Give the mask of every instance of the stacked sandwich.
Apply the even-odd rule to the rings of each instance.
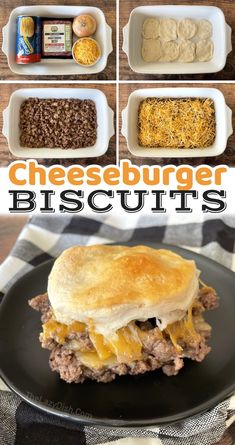
[[[158,250],[145,246],[120,246],[94,245],[69,248],[55,262],[49,277],[48,293],[36,297],[28,302],[33,308],[41,311],[43,324],[40,338],[41,346],[50,350],[50,366],[53,371],[57,371],[62,379],[68,382],[82,382],[86,379],[93,379],[99,382],[109,382],[117,376],[128,374],[135,375],[161,368],[166,375],[176,375],[183,366],[185,357],[199,362],[203,360],[210,350],[207,342],[210,336],[211,328],[204,320],[203,315],[204,311],[216,307],[218,303],[216,292],[199,281],[199,274],[194,261],[187,260],[169,250]]]

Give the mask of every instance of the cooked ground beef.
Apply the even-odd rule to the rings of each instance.
[[[173,362],[169,364],[163,365],[162,369],[164,373],[168,376],[177,375],[180,369],[184,366],[184,362],[182,358],[178,357],[176,357]]]
[[[95,350],[91,341],[87,330],[81,333],[75,332],[70,334],[63,345],[59,344],[52,338],[45,340],[40,334],[40,340],[43,347],[51,350],[50,358],[49,360],[51,369],[59,373],[61,378],[69,383],[75,382],[76,383],[89,379],[104,383],[112,381],[117,375],[121,376],[127,374],[136,375],[161,368],[164,373],[169,376],[178,374],[179,370],[184,366],[184,358],[189,358],[196,361],[201,362],[210,351],[211,348],[207,345],[207,341],[210,336],[211,327],[203,320],[202,312],[206,309],[212,309],[218,306],[218,299],[214,291],[210,288],[202,288],[199,293],[197,306],[193,313],[194,325],[197,332],[200,336],[199,341],[193,341],[186,344],[180,343],[183,350],[180,354],[176,349],[168,336],[159,336],[159,331],[152,320],[144,322],[138,323],[140,328],[144,331],[148,331],[148,335],[143,337],[142,359],[128,364],[120,364],[110,367],[112,368],[91,369],[83,365],[75,351],[71,348],[75,339],[79,344],[80,348],[87,350]],[[43,294],[29,301],[30,307],[42,312],[42,322],[45,323],[53,316],[48,299],[47,294]]]
[[[52,312],[48,298],[48,294],[46,293],[39,295],[30,300],[29,301],[29,305],[34,309],[41,312],[41,319],[42,323],[46,323],[52,316]]]
[[[206,287],[202,287],[199,291],[199,300],[203,306],[205,310],[211,310],[217,308],[219,304],[218,298],[216,294],[213,289],[214,288]]]
[[[35,148],[54,148],[73,149],[89,147],[95,145],[97,137],[97,118],[96,107],[94,101],[87,99],[83,100],[77,99],[49,99],[29,98],[22,103],[20,110],[20,145],[24,147]]]
[[[88,378],[102,382],[109,382],[115,378],[115,374],[110,370],[105,369],[97,370],[92,370],[88,368],[81,364],[81,363],[73,351],[69,349],[65,346],[58,345],[51,352],[49,360],[50,366],[53,371],[57,371],[62,379],[69,383],[76,382],[74,383],[82,382]]]
[[[73,340],[76,340],[78,342],[79,342],[81,349],[85,350],[90,351],[94,350],[94,346],[89,337],[88,331],[86,329],[84,332],[80,332],[72,333],[68,335],[68,341],[72,346]]]

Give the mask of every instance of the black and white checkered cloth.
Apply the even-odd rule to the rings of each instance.
[[[235,218],[197,220],[191,216],[187,220],[187,215],[177,215],[173,218],[165,215],[142,217],[127,214],[125,220],[116,216],[105,216],[93,218],[64,216],[52,216],[48,217],[38,216],[32,218],[22,231],[10,255],[0,267],[0,285],[1,297],[18,278],[44,261],[57,256],[66,248],[78,244],[84,245],[98,243],[124,242],[130,240],[140,243],[147,241],[155,241],[179,245],[200,253],[217,261],[235,271]],[[221,403],[213,409],[201,415],[175,424],[162,427],[137,429],[94,427],[83,427],[54,416],[45,414],[34,409],[15,395],[0,381],[0,445],[68,445],[72,444],[85,445],[107,444],[118,445],[208,445],[213,444],[221,438],[226,429],[235,419],[235,396]]]

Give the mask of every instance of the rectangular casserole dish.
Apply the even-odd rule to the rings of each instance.
[[[231,36],[231,28],[225,21],[224,15],[221,9],[217,7],[210,6],[165,5],[167,6],[141,6],[133,9],[130,15],[128,24],[123,29],[123,50],[127,55],[129,65],[134,72],[144,74],[188,74],[209,73],[221,71],[225,67],[227,55],[232,51]],[[171,62],[165,63],[161,62],[149,63],[144,62],[141,55],[142,39],[141,33],[144,20],[150,17],[159,17],[161,18],[168,17],[179,20],[184,18],[201,19],[207,19],[213,24],[213,31],[212,40],[214,44],[214,54],[212,60],[205,62],[197,62],[187,63]]]
[[[113,110],[109,107],[105,94],[101,91],[97,89],[75,88],[36,88],[32,89],[21,89],[17,90],[11,95],[8,106],[3,112],[3,134],[7,139],[10,152],[16,157],[27,158],[34,158],[38,159],[43,158],[88,158],[101,156],[107,151],[110,139],[114,134],[114,125],[113,120],[114,114]],[[91,147],[73,149],[51,148],[35,148],[21,147],[19,141],[19,119],[20,107],[23,101],[29,97],[46,98],[44,99],[54,98],[58,98],[90,99],[94,101],[96,105],[97,115],[97,137],[96,144]]]
[[[104,70],[107,64],[108,55],[112,52],[112,31],[110,27],[106,22],[104,14],[98,7],[78,6],[59,6],[41,5],[39,6],[23,6],[15,8],[11,13],[7,25],[2,29],[3,39],[2,50],[7,57],[9,67],[14,74],[23,75],[72,75],[95,74]],[[24,64],[17,64],[15,60],[16,34],[16,20],[17,16],[22,15],[37,16],[50,18],[71,18],[81,14],[91,14],[97,20],[97,30],[94,36],[100,45],[102,54],[100,59],[94,66],[88,67],[79,66],[73,59],[65,60],[67,59],[42,59],[40,63]]]
[[[129,151],[134,155],[140,157],[164,158],[207,157],[217,156],[223,153],[226,147],[228,138],[233,132],[232,123],[232,110],[226,105],[224,97],[220,90],[213,88],[184,88],[176,87],[174,88],[153,88],[136,90],[129,95],[127,107],[122,112],[122,127],[121,132],[126,139]],[[141,147],[138,143],[138,110],[140,102],[148,97],[167,98],[189,98],[193,97],[202,98],[210,98],[214,101],[215,109],[216,131],[216,136],[213,145],[207,148],[186,149],[172,148],[147,148]]]

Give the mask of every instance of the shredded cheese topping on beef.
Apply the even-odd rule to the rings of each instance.
[[[69,334],[76,332],[84,332],[87,328],[89,336],[94,348],[94,351],[79,351],[79,355],[82,360],[89,361],[91,367],[93,362],[95,367],[103,365],[103,366],[111,360],[120,363],[130,363],[136,360],[140,360],[142,356],[143,337],[148,336],[148,331],[143,332],[134,322],[129,323],[126,327],[120,329],[107,338],[96,332],[92,325],[90,326],[83,323],[75,322],[69,325],[63,324],[51,319],[43,324],[43,331],[41,339],[45,341],[49,338],[54,338],[58,344],[63,344],[67,341]],[[177,352],[181,352],[182,348],[178,342],[182,341],[189,343],[198,340],[199,336],[196,331],[194,325],[192,315],[193,305],[187,312],[186,316],[180,321],[168,325],[166,329],[161,332],[159,328],[159,336],[163,338],[165,334],[170,337],[171,341]]]
[[[140,103],[138,114],[138,135],[139,145],[143,147],[162,148],[186,148],[190,149],[197,148],[205,148],[211,146],[215,139],[216,128],[214,103],[212,99],[206,98],[182,98],[178,99],[166,98],[147,98]]]

